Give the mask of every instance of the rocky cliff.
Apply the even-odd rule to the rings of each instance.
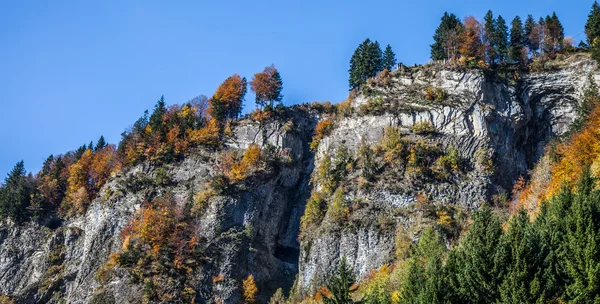
[[[332,118],[307,106],[296,106],[262,124],[248,118],[237,121],[223,150],[243,150],[253,143],[287,151],[292,160],[266,174],[254,177],[234,194],[214,196],[198,220],[197,236],[203,240],[201,261],[189,275],[195,279],[195,301],[202,303],[238,303],[241,296],[241,280],[252,273],[259,289],[259,302],[265,302],[277,288],[293,289],[300,294],[316,289],[343,256],[354,266],[357,278],[394,259],[404,239],[416,239],[422,225],[439,223],[440,212],[452,214],[454,218],[487,202],[501,202],[519,176],[526,176],[552,138],[565,133],[576,116],[576,110],[590,73],[600,81],[595,64],[585,55],[578,54],[555,62],[544,71],[527,73],[486,74],[480,71],[455,71],[436,65],[401,69],[388,77],[373,82],[350,100],[351,110],[335,116],[332,129],[313,151],[308,148],[318,120]],[[120,233],[148,197],[171,192],[178,205],[185,206],[215,174],[216,151],[198,149],[190,152],[182,161],[165,165],[146,163],[120,173],[107,183],[85,214],[48,227],[31,224],[18,226],[6,220],[0,225],[0,293],[14,297],[17,303],[137,303],[143,300],[144,286],[123,269],[116,269],[108,279],[99,280],[98,272],[123,245]],[[310,195],[323,187],[313,173],[326,157],[335,158],[342,146],[347,150],[352,165],[338,183],[345,206],[343,217],[333,214],[334,196],[325,199],[322,217],[308,233],[299,227]],[[421,157],[424,161],[409,159],[397,162],[397,166],[383,165],[394,161],[375,153],[376,177],[367,187],[359,186],[365,169],[360,164],[359,148],[366,146],[376,150],[390,125],[400,133],[408,157]],[[436,159],[449,154],[456,150],[461,163],[439,174]],[[411,172],[411,163],[431,166],[434,177],[426,177],[424,171]],[[448,241],[459,232],[448,228]],[[419,148],[429,152],[419,156]]]

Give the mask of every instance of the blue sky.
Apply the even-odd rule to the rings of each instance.
[[[522,1],[424,1],[327,1],[323,0],[287,1],[59,1],[7,1],[0,2],[0,118],[0,178],[4,177],[19,160],[24,159],[27,170],[37,172],[47,155],[63,153],[104,135],[111,144],[118,142],[122,131],[129,126],[147,109],[151,109],[163,93],[168,104],[184,102],[200,94],[211,95],[221,81],[235,72],[249,78],[267,65],[274,64],[281,73],[284,84],[284,104],[315,101],[342,101],[347,95],[347,73],[349,59],[355,47],[367,37],[392,46],[399,60],[407,64],[424,63],[428,60],[431,37],[444,11],[452,12],[461,17],[472,15],[481,18],[489,8],[509,21],[516,15],[532,14],[537,17],[556,11],[565,28],[565,34],[584,40],[583,29],[592,1],[556,1],[548,0]],[[253,109],[253,96],[248,94],[245,109]]]

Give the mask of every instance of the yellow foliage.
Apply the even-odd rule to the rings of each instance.
[[[334,120],[333,118],[330,118],[319,121],[315,128],[315,134],[312,139],[310,146],[313,150],[317,148],[321,140],[326,136],[333,130],[334,124]]]
[[[218,121],[214,119],[211,119],[206,126],[198,130],[188,129],[186,131],[188,137],[188,141],[193,144],[198,145],[214,146],[218,146],[219,142],[219,132],[220,130]]]
[[[436,214],[438,218],[437,223],[439,226],[446,227],[446,228],[451,226],[452,221],[452,217],[449,215],[448,215],[447,211],[443,210],[441,211],[436,211]]]
[[[243,282],[243,298],[245,303],[251,304],[256,302],[256,294],[258,291],[253,275],[249,275]]]

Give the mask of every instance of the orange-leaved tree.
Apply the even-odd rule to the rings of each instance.
[[[217,89],[210,101],[210,112],[211,116],[221,122],[222,122],[226,119],[236,119],[241,112],[242,106],[247,89],[247,83],[246,78],[243,78],[237,74],[234,74],[226,79]]]
[[[254,76],[250,83],[251,89],[256,95],[256,105],[262,108],[267,107],[272,108],[275,102],[281,102],[283,96],[281,93],[283,87],[281,78],[279,73],[275,67],[272,65],[265,68],[262,72],[254,74]]]

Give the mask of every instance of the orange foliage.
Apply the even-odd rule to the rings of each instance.
[[[482,28],[481,24],[475,17],[471,16],[467,16],[464,20],[464,29],[460,37],[460,42],[459,51],[463,56],[469,60],[474,59],[478,60],[483,58]]]
[[[254,171],[259,170],[262,164],[261,149],[257,144],[250,144],[240,159],[237,153],[226,152],[221,155],[219,169],[223,175],[227,176],[232,182],[238,182],[243,180]]]
[[[558,192],[563,184],[566,183],[572,187],[576,184],[584,169],[592,164],[596,159],[600,153],[600,108],[598,108],[588,117],[588,121],[583,129],[572,137],[569,141],[558,145],[556,152],[561,158],[552,168],[552,178],[547,192],[546,193],[546,198],[549,198]]]
[[[68,185],[66,194],[69,204],[64,206],[67,212],[73,211],[78,212],[83,212],[91,201],[113,173],[119,171],[121,167],[121,163],[118,158],[114,145],[108,145],[99,151],[93,152],[89,149],[84,152],[80,159],[69,167]]]
[[[265,68],[262,72],[254,74],[252,81],[250,83],[251,89],[256,95],[256,101],[258,105],[264,106],[268,105],[272,107],[274,102],[281,100],[282,81],[276,68],[272,65]]]
[[[238,117],[241,111],[242,107],[243,100],[247,90],[247,83],[246,79],[241,77],[237,74],[234,74],[226,79],[218,88],[215,93],[212,100],[216,100],[224,103],[224,115],[228,118],[234,119]]]
[[[189,129],[186,130],[188,141],[193,145],[218,146],[219,142],[219,123],[215,119],[211,119],[206,126],[202,128],[197,130]]]
[[[334,119],[332,118],[328,118],[330,119],[326,119],[319,121],[315,128],[315,134],[312,139],[310,146],[311,149],[316,149],[318,146],[321,140],[326,136],[333,130],[334,124]]]
[[[253,275],[249,275],[243,282],[243,293],[244,303],[252,304],[256,302],[256,294],[258,291]]]

